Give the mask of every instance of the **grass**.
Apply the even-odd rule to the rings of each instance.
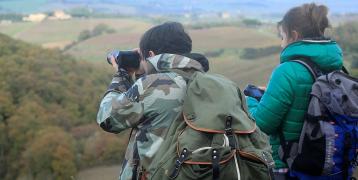
[[[196,30],[189,30],[189,33],[193,41],[193,51],[200,52],[214,51],[220,49],[238,49],[250,47],[264,47],[279,44],[279,40],[270,33],[263,33],[258,30],[250,28],[226,27],[217,27],[215,28]],[[118,32],[114,34],[109,34],[96,37],[90,39],[80,43],[66,52],[68,53],[85,60],[95,61],[104,58],[107,52],[113,49],[130,49],[138,47],[138,43],[141,36],[145,30],[141,31],[135,31],[131,30],[126,32]]]
[[[66,52],[79,58],[79,59],[93,61],[98,61],[103,60],[107,53],[112,50],[116,49],[120,49],[124,50],[131,49],[138,47],[138,43],[142,33],[130,32],[125,33],[120,33],[108,34],[97,37],[92,38],[78,44],[70,49]]]
[[[61,47],[74,41],[77,40],[79,33],[85,30],[93,29],[97,25],[102,23],[107,25],[114,29],[119,33],[136,32],[144,32],[151,25],[146,22],[128,18],[124,19],[120,18],[114,19],[85,19],[75,18],[75,19],[60,21],[54,21],[48,20],[38,23],[23,22],[15,23],[8,25],[0,25],[0,32],[24,41],[36,44],[53,47]]]
[[[193,41],[193,48],[196,50],[215,50],[219,48],[237,48],[258,47],[264,47],[279,43],[279,38],[274,37],[270,34],[263,33],[259,31],[260,29],[249,28],[241,27],[218,27],[214,28],[189,31]]]
[[[217,73],[222,74],[237,83],[238,83],[239,87],[243,90],[247,84],[253,84],[263,86],[265,86],[268,81],[274,67],[279,64],[278,54],[255,60],[245,60],[241,59],[236,55],[225,55],[221,57],[210,59],[210,68],[212,73]]]
[[[76,178],[76,180],[118,180],[120,168],[120,166],[99,166],[101,167],[96,167],[83,170],[79,172]]]
[[[19,33],[25,32],[31,28],[37,25],[36,23],[24,22],[14,22],[16,23],[8,24],[1,24],[0,27],[0,32],[4,34],[8,35],[12,37],[17,38]]]
[[[137,47],[141,36],[148,28],[152,26],[150,22],[138,19],[128,18],[87,19],[76,18],[65,21],[46,21],[39,23],[32,23],[24,22],[7,25],[0,25],[0,31],[11,36],[28,42],[38,44],[50,48],[62,48],[76,40],[80,32],[87,29],[92,29],[97,25],[103,23],[116,30],[116,33],[103,35],[88,39],[74,46],[65,52],[80,59],[100,63],[105,61],[106,54],[113,49],[131,49]],[[214,58],[209,58],[210,62],[211,72],[223,74],[239,84],[241,88],[250,83],[260,85],[264,85],[268,80],[273,68],[278,64],[278,55],[275,55],[256,60],[241,60],[238,53],[233,53],[231,50],[235,51],[250,47],[254,48],[271,46],[280,44],[279,38],[277,38],[275,26],[263,26],[259,28],[225,26],[223,27],[217,27],[206,29],[187,30],[193,41],[193,51],[202,53],[214,51],[221,49],[230,50],[219,56]]]
[[[222,49],[236,49],[238,50],[249,47],[264,47],[268,46],[279,45],[279,40],[273,32],[271,27],[265,27],[257,29],[242,27],[227,27],[217,27],[213,28],[188,31],[193,41],[193,52],[202,52],[200,53]],[[273,68],[279,63],[278,54],[255,60],[246,60],[240,59],[239,54],[228,51],[217,58],[209,58],[211,70],[211,72],[223,74],[239,84],[240,88],[242,89],[249,83],[260,85],[265,85],[269,78]],[[140,38],[145,29],[136,31],[132,30],[125,32],[118,32],[114,34],[109,34],[96,37],[84,41],[65,52],[75,56],[83,60],[87,60],[96,62],[101,61],[105,63],[104,58],[108,52],[114,49],[131,49],[137,47]]]

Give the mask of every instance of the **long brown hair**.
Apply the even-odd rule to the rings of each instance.
[[[324,37],[325,29],[331,26],[330,25],[327,15],[328,13],[328,8],[324,5],[317,5],[314,3],[310,3],[308,4],[304,4],[300,6],[292,8],[285,14],[282,20],[278,23],[278,27],[281,27],[284,32],[290,37],[292,37],[292,32],[297,31],[300,39],[307,38],[315,38]]]

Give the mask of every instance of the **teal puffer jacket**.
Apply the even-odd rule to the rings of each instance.
[[[343,62],[342,49],[333,41],[298,41],[287,46],[281,53],[280,62],[282,63],[273,71],[265,93],[259,103],[255,98],[247,97],[248,104],[250,113],[256,121],[259,128],[270,136],[270,144],[272,145],[273,155],[276,168],[282,168],[287,167],[283,162],[279,160],[278,151],[280,143],[278,133],[279,131],[283,131],[285,140],[298,140],[303,124],[303,119],[309,103],[309,95],[313,81],[312,75],[309,72],[304,66],[298,63],[289,61],[297,59],[297,57],[307,57],[318,65],[322,71],[328,72],[334,70],[341,69]]]

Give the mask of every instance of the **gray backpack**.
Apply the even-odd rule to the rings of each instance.
[[[358,119],[358,79],[349,76],[347,71],[343,72],[339,70],[324,74],[312,61],[306,60],[297,60],[293,61],[304,65],[311,73],[315,80],[312,88],[310,101],[299,141],[285,141],[282,132],[280,135],[281,146],[279,150],[280,158],[289,165],[291,174],[301,179],[306,179],[310,176],[316,176],[337,179],[347,179],[352,176],[352,172],[356,164],[357,150],[358,129],[357,125]]]

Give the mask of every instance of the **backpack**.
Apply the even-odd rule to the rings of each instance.
[[[246,105],[242,95],[236,84],[223,76],[197,72],[189,75],[188,73],[180,70],[172,70],[189,81],[187,85],[187,91],[183,106],[183,113],[172,123],[162,144],[148,169],[147,177],[154,180],[177,179],[177,180],[212,179],[238,180],[261,179],[259,180],[271,179],[270,170],[274,164],[271,154],[271,149],[268,143],[268,137],[257,128],[255,122],[248,114]]]
[[[305,116],[304,122],[299,141],[285,141],[282,132],[280,134],[281,145],[279,149],[279,153],[280,157],[289,167],[291,174],[301,179],[306,179],[310,176],[314,176],[329,179],[347,179],[352,176],[352,172],[356,164],[358,131],[357,125],[358,119],[358,79],[349,76],[347,71],[343,68],[346,73],[338,70],[325,74],[321,71],[315,63],[307,59],[293,61],[301,64],[307,68],[314,78],[314,81],[310,95],[310,100],[307,112]]]

